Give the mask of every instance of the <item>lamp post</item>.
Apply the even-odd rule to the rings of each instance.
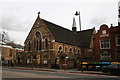
[[[79,14],[79,22],[80,32],[81,30],[81,22],[80,15],[80,11],[78,12],[77,10],[75,14],[77,17]]]

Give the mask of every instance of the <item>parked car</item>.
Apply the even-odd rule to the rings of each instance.
[[[108,75],[113,74],[115,74],[120,75],[120,64],[110,64],[112,65],[104,66],[102,68],[102,72],[108,74]]]

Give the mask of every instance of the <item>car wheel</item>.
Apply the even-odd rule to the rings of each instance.
[[[111,72],[109,71],[107,71],[107,75],[111,75]]]

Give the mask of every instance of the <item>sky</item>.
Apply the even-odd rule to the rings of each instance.
[[[118,8],[120,8],[120,0],[118,3]],[[120,22],[120,18],[118,16],[118,22]],[[118,12],[118,14],[119,14],[119,13]]]
[[[113,26],[117,26],[118,22],[118,0],[3,0],[1,1],[0,2],[0,24],[3,24],[1,25],[0,26],[0,31],[6,31],[9,35],[11,39],[11,40],[15,41],[15,42],[23,45],[26,38],[36,19],[38,14],[37,14],[40,10],[40,18],[42,18],[63,27],[71,30],[72,28],[73,17],[75,17],[75,18],[77,25],[77,29],[79,32],[79,23],[78,25],[79,20],[78,16],[76,16],[74,15],[76,11],[80,11],[81,20],[81,24],[82,30],[90,29],[94,27],[98,30],[101,24],[106,24],[110,27],[111,24],[113,24]]]

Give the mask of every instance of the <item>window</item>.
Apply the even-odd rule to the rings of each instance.
[[[40,51],[42,47],[41,44],[42,43],[41,40],[41,36],[40,32],[37,31],[35,34],[34,43],[34,47],[36,51]]]
[[[111,54],[106,51],[104,51],[101,55],[101,60],[111,60]]]
[[[34,43],[34,47],[37,52],[38,50],[38,40],[35,40]]]
[[[58,54],[60,54],[62,51],[62,46],[59,46],[58,50]]]
[[[80,50],[77,51],[78,58],[82,57],[81,56]]]
[[[102,34],[106,34],[106,30],[102,30]]]
[[[100,40],[100,48],[103,49],[110,49],[110,40],[108,39],[103,39],[105,40]]]
[[[46,37],[45,42],[45,49],[48,49],[48,39]]]
[[[36,50],[36,40],[34,40],[34,47]]]
[[[116,45],[119,46],[120,46],[120,35],[117,35],[116,38]]]
[[[41,38],[41,36],[39,32],[37,31],[35,34],[35,38],[37,39]]]
[[[120,50],[116,50],[116,59],[119,60],[120,60]]]
[[[30,44],[30,40],[28,43],[28,51],[32,50],[31,49]]]
[[[38,40],[36,40],[36,51],[38,51]]]
[[[69,52],[72,52],[72,48],[71,49],[70,47]]]
[[[41,45],[42,47],[41,43],[42,45],[41,40],[39,40],[39,52],[41,49]]]
[[[59,51],[63,50],[62,49],[61,45],[59,48]]]

